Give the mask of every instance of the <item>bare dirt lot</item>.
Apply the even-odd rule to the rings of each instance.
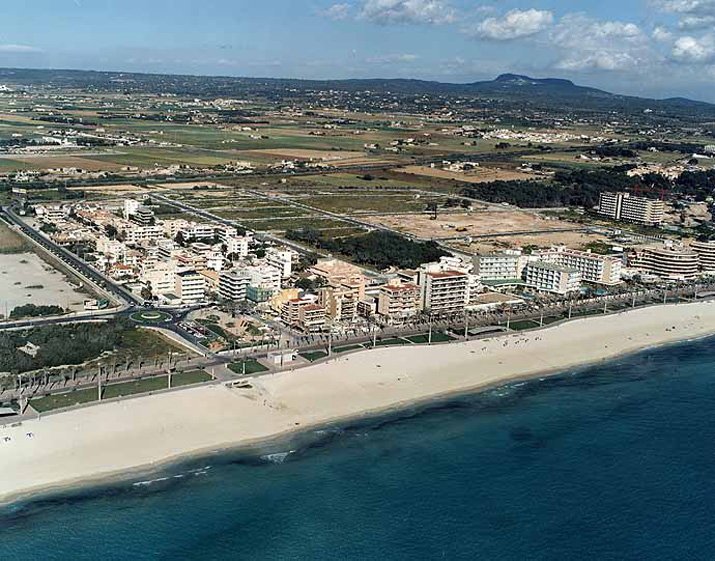
[[[104,185],[100,186],[88,186],[70,187],[69,190],[76,190],[85,192],[109,194],[121,194],[123,195],[135,193],[146,193],[148,189],[137,186],[131,185]]]
[[[368,217],[367,221],[388,227],[423,238],[430,239],[451,238],[457,236],[472,236],[513,232],[534,232],[562,229],[574,229],[575,225],[564,221],[547,219],[534,214],[522,211],[505,209],[482,212],[438,215],[437,220],[431,220],[429,215],[395,216],[386,216]]]
[[[511,169],[481,167],[469,172],[454,172],[448,171],[438,168],[433,168],[426,166],[407,166],[402,168],[398,168],[393,171],[405,174],[443,179],[454,180],[471,183],[480,183],[501,180],[505,181],[512,180],[521,180],[534,179],[540,177],[537,175],[526,173]]]
[[[455,248],[477,254],[485,254],[501,252],[507,249],[515,249],[530,246],[536,246],[544,248],[561,245],[574,249],[582,249],[586,244],[610,241],[605,236],[584,232],[565,232],[556,233],[516,236],[508,236],[475,241],[471,243],[456,243],[452,244]]]

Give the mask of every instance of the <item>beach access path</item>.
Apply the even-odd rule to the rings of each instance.
[[[380,348],[343,356],[302,369],[271,374],[238,382],[236,387],[220,384],[102,404],[14,424],[0,425],[0,498],[5,500],[46,489],[86,484],[116,475],[129,476],[137,470],[157,467],[166,462],[236,446],[249,445],[295,431],[377,413],[435,399],[606,360],[646,348],[715,334],[715,301],[708,301],[631,310],[613,315],[585,318],[535,331],[508,334],[494,338],[439,346]]]

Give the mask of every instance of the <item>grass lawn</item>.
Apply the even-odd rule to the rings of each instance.
[[[212,381],[213,377],[208,373],[203,370],[193,370],[190,371],[174,374],[172,378],[172,387],[179,387]]]
[[[387,339],[377,341],[375,346],[395,346],[406,345],[410,344],[410,341],[400,338],[395,337]]]
[[[600,310],[591,310],[575,312],[572,313],[572,318],[583,317],[598,315],[603,314],[603,309],[598,309]],[[568,317],[568,313],[567,312],[566,317]]]
[[[351,351],[355,350],[364,349],[363,345],[352,345],[348,346],[340,347],[333,349],[333,352],[338,353],[342,353]]]
[[[31,400],[30,403],[35,410],[41,413],[57,409],[70,407],[97,401],[97,388],[92,388],[58,394]],[[109,399],[146,393],[162,390],[168,388],[168,376],[161,376],[141,380],[108,385],[103,388],[103,399]],[[194,370],[175,374],[172,378],[172,387],[179,387],[211,381],[213,376],[202,370]]]
[[[454,341],[455,338],[445,333],[437,332],[432,334],[432,343],[440,343]],[[426,344],[429,342],[429,338],[428,334],[419,335],[407,337],[408,340],[416,344]]]
[[[103,399],[109,399],[126,396],[139,394],[166,389],[168,388],[168,381],[166,376],[151,378],[135,381],[110,385],[105,388],[103,394]]]
[[[53,410],[92,402],[97,400],[98,393],[96,388],[92,388],[64,393],[30,400],[30,405],[37,411],[41,413]]]
[[[219,337],[229,342],[237,339],[237,337],[225,331],[222,327],[215,323],[205,320],[197,320],[197,324],[198,323]]]
[[[269,369],[257,361],[252,359],[244,362],[246,366],[245,371],[246,374],[255,374],[259,373],[268,372]],[[243,362],[235,362],[228,366],[230,370],[237,374],[243,374]]]
[[[300,353],[300,356],[311,362],[325,358],[329,355],[324,351],[315,351],[313,352],[308,352]]]
[[[539,323],[534,321],[528,320],[521,321],[510,322],[510,329],[517,331],[532,329],[539,327]]]

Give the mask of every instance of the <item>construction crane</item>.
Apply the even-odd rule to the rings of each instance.
[[[666,194],[670,194],[670,191],[663,187],[656,187],[654,183],[649,187],[638,185],[628,189],[628,191],[632,192],[634,196],[641,196],[641,194],[653,193],[660,195],[660,200],[664,202]]]

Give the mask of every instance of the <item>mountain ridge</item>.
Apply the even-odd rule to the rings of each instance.
[[[699,114],[703,112],[715,118],[715,104],[679,96],[662,99],[656,99],[613,93],[593,87],[579,85],[570,80],[562,78],[534,78],[526,75],[510,73],[501,74],[494,79],[467,83],[453,83],[407,78],[363,78],[332,80],[188,75],[184,74],[158,74],[110,71],[0,68],[0,84],[4,81],[20,84],[37,84],[48,83],[58,85],[95,86],[132,91],[160,91],[163,87],[167,93],[192,93],[210,95],[236,95],[247,90],[274,87],[321,90],[368,91],[420,95],[425,94],[472,96],[478,100],[496,100],[534,104],[552,108],[560,106],[581,110],[673,111],[684,114]]]

